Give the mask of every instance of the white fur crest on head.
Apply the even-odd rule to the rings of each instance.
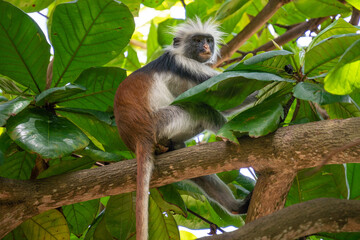
[[[181,39],[186,39],[187,37],[197,33],[204,34],[211,34],[214,38],[214,53],[212,57],[206,63],[215,63],[220,54],[219,50],[218,45],[221,40],[223,33],[218,30],[219,25],[211,18],[203,23],[198,17],[193,20],[187,20],[184,23],[180,24],[174,28],[174,37]],[[171,52],[176,53],[183,55],[184,51],[184,44],[180,44],[180,46],[178,47],[169,46],[168,48]]]

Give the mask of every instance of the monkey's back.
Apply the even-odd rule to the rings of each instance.
[[[149,89],[152,83],[151,73],[145,73],[140,71],[136,71],[128,76],[119,86],[116,93],[114,101],[114,111],[116,123],[121,137],[127,146],[133,151],[135,151],[136,143],[146,141],[154,142],[155,133],[153,127],[153,122],[151,110],[149,104]]]

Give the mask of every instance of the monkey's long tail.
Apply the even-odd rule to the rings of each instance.
[[[154,158],[153,147],[151,143],[147,144],[143,142],[137,144],[136,148],[137,162],[137,179],[136,202],[136,240],[148,240],[148,213],[149,191],[149,187],[151,176],[152,171],[154,164]]]

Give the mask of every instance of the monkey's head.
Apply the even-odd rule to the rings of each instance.
[[[202,63],[210,63],[215,62],[219,54],[217,43],[220,41],[222,33],[217,29],[218,25],[215,24],[213,20],[209,20],[203,23],[202,23],[200,19],[190,20],[182,24],[181,24],[175,28],[175,36],[173,42],[172,51],[179,54]]]

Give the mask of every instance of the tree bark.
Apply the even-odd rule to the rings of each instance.
[[[182,149],[157,156],[150,187],[157,187],[190,178],[252,166],[258,173],[285,172],[295,172],[301,169],[313,167],[323,164],[323,157],[337,149],[360,139],[360,118],[349,118],[351,119],[322,121],[280,128],[276,132],[260,138],[253,139],[244,137],[239,139],[240,145],[233,144],[228,142],[215,142]],[[129,160],[94,169],[88,169],[38,180],[17,180],[0,178],[0,239],[13,229],[27,219],[47,210],[75,203],[112,195],[134,191],[136,184],[136,160]],[[338,151],[326,164],[338,164],[354,162],[360,162],[360,145]],[[262,193],[263,201],[273,202],[264,211],[256,210],[258,216],[268,214],[282,207],[283,201],[271,201],[271,194]],[[276,188],[270,190],[276,193]],[[284,197],[277,195],[280,199]],[[281,194],[284,195],[284,189]]]
[[[265,240],[289,240],[321,232],[351,232],[360,231],[360,201],[356,200],[347,200],[322,198],[324,199],[317,199],[293,205],[267,216],[254,221],[233,232],[207,237],[199,239],[224,240],[240,239]]]

